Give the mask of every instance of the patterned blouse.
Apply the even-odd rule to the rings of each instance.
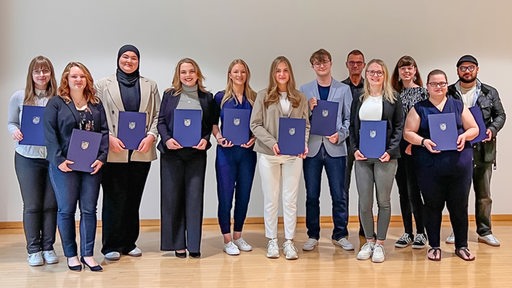
[[[403,110],[406,115],[412,107],[417,103],[428,98],[428,94],[427,90],[423,87],[414,87],[410,88],[404,88],[400,94],[399,96],[403,106]]]

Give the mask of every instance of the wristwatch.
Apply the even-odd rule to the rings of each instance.
[[[427,138],[424,138],[421,140],[421,144],[419,144],[423,147],[425,147],[424,142],[426,139]]]

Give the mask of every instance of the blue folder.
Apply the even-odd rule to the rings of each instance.
[[[126,149],[133,150],[137,150],[139,145],[142,140],[146,135],[146,131],[145,127],[146,123],[146,113],[137,112],[133,112],[119,111],[118,130],[118,137],[124,144]]]
[[[251,110],[247,109],[240,109],[226,108],[223,113],[222,132],[223,137],[230,141],[235,145],[239,145],[244,144],[248,142],[250,137],[250,129],[249,125],[250,117]]]
[[[201,139],[201,133],[202,119],[201,115],[202,111],[194,109],[177,109],[174,111],[173,132],[173,138],[183,147],[190,147],[198,145]]]
[[[97,158],[101,140],[102,136],[101,133],[77,129],[73,129],[71,137],[67,155],[67,159],[72,161],[75,163],[68,166],[75,171],[89,172],[93,172],[92,164]]]
[[[383,155],[386,150],[386,145],[387,121],[375,121],[363,120],[361,122],[359,134],[359,149],[362,154],[367,158],[379,158]]]
[[[305,138],[306,120],[301,118],[289,118],[281,117],[279,120],[278,145],[280,150],[280,154],[285,155],[293,155],[295,156],[304,153],[305,149]]]
[[[28,145],[45,146],[44,129],[43,124],[44,106],[37,106],[23,105],[22,114],[21,125],[20,129],[23,135],[23,139],[18,144]]]
[[[474,106],[469,108],[469,109],[473,116],[477,124],[479,129],[479,133],[477,137],[470,141],[471,145],[482,141],[487,138],[486,130],[487,130],[486,126],[484,121],[482,112],[479,106]]]
[[[332,135],[337,131],[336,126],[338,111],[339,103],[331,101],[317,100],[317,106],[312,110],[311,127],[311,134],[319,135],[324,136],[328,136]]]
[[[432,114],[428,115],[428,119],[430,135],[430,139],[437,145],[433,149],[440,151],[444,151],[457,150],[457,140],[458,136],[455,119],[455,113],[440,113],[438,114]]]

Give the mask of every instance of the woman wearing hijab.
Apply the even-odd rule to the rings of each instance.
[[[139,75],[139,64],[140,54],[138,49],[132,45],[124,45],[119,50],[117,57],[117,69],[116,73],[98,82],[96,86],[97,94],[103,102],[107,116],[109,131],[109,152],[102,182],[103,192],[102,229],[102,252],[107,260],[115,261],[120,259],[121,254],[137,257],[142,255],[142,251],[135,245],[139,234],[139,209],[145,184],[151,165],[151,161],[156,159],[157,124],[160,104],[160,98],[156,82]],[[134,150],[128,149],[122,140],[118,138],[119,116],[121,111],[146,113],[145,136]]]

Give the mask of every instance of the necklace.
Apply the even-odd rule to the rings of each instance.
[[[73,98],[72,99],[74,103],[76,108],[80,108],[79,109],[84,107],[85,105],[86,107],[87,101],[82,97],[80,97],[80,99],[78,101]]]

